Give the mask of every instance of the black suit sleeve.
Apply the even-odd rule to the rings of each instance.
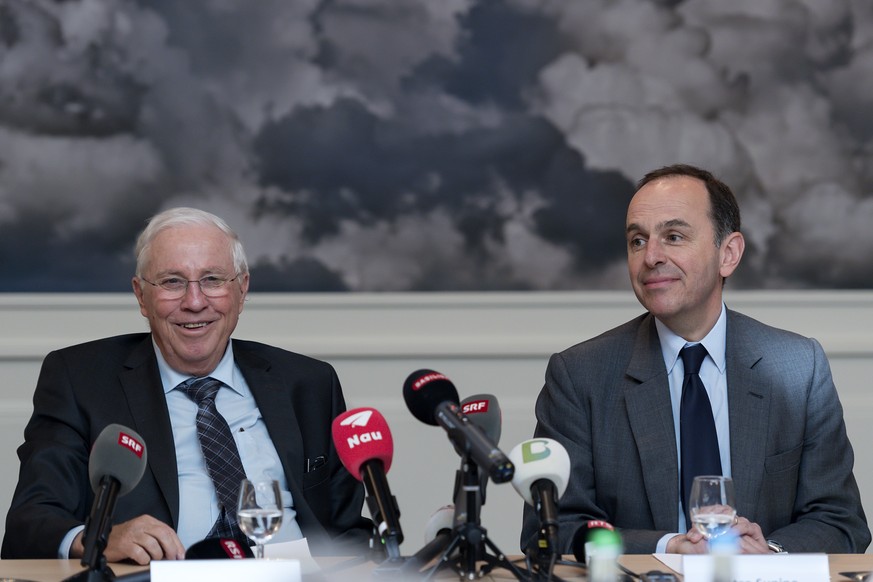
[[[75,400],[69,378],[64,372],[65,366],[61,352],[52,352],[44,360],[34,396],[34,413],[25,429],[25,442],[17,450],[21,464],[18,482],[6,520],[6,532],[2,547],[2,558],[56,558],[60,542],[70,529],[84,523],[93,498],[88,477],[88,460],[90,443],[89,430]]]
[[[323,541],[307,532],[306,523],[300,523],[305,535],[312,540],[311,548],[314,554],[351,555],[362,554],[367,551],[373,523],[362,515],[364,496],[364,486],[350,474],[341,463],[334,447],[331,432],[331,424],[334,418],[347,410],[339,380],[333,368],[326,365],[329,378],[326,383],[329,388],[330,399],[322,402],[328,408],[322,409],[312,394],[302,396],[302,401],[294,406],[297,411],[304,411],[305,418],[299,419],[304,430],[304,450],[312,451],[307,458],[314,464],[318,463],[318,452],[328,452],[324,464],[307,472],[303,478],[303,493],[310,507],[329,536]],[[312,438],[322,443],[315,449],[311,445]]]

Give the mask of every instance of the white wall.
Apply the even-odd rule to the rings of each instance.
[[[400,506],[405,537],[403,552],[410,555],[423,544],[424,525],[433,511],[451,501],[454,474],[460,462],[441,429],[420,423],[407,411],[402,396],[402,384],[410,372],[422,368],[438,369],[453,380],[463,398],[476,393],[495,394],[503,412],[502,450],[508,452],[515,444],[530,437],[534,428],[533,407],[549,355],[638,315],[642,311],[630,292],[570,293],[406,294],[254,294],[246,305],[236,336],[270,343],[327,360],[336,366],[350,407],[371,406],[380,410],[388,421],[395,441],[394,461],[388,477]],[[31,397],[42,359],[49,350],[103,336],[147,329],[132,294],[84,295],[0,294],[0,466],[9,468],[0,474],[0,511],[6,512],[17,477],[16,449],[31,411]],[[856,454],[856,474],[868,512],[873,512],[873,459],[868,452],[873,436],[873,292],[728,292],[728,306],[772,324],[820,339],[830,358]],[[491,538],[504,552],[517,553],[522,502],[510,485],[490,484],[481,519]]]

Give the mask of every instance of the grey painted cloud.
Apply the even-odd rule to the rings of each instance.
[[[240,232],[251,257],[254,291],[365,291],[625,288],[623,216],[636,179],[651,168],[680,161],[707,166],[731,185],[740,199],[749,249],[733,285],[748,288],[871,288],[873,282],[873,167],[873,15],[863,0],[684,0],[545,0],[431,0],[173,1],[76,0],[72,2],[5,0],[0,4],[0,291],[121,291],[129,288],[132,240],[150,214],[172,205],[195,205],[221,214]]]

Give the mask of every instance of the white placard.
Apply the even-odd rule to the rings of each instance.
[[[239,582],[243,580],[262,582],[302,582],[300,561],[296,560],[250,559],[220,560],[162,560],[150,562],[150,578],[152,582],[190,582],[194,580],[207,580],[211,582]]]
[[[277,542],[269,543],[264,546],[265,552],[265,557],[269,559],[288,559],[299,560],[301,565],[301,572],[305,575],[319,572],[320,568],[317,563],[312,557],[306,537],[301,539],[285,542]]]
[[[734,582],[751,582],[768,581],[791,582],[829,582],[829,567],[827,554],[786,554],[721,556],[717,557],[710,555],[691,555],[683,556],[681,572],[685,582],[708,582],[714,579],[715,559],[728,559],[731,576]]]

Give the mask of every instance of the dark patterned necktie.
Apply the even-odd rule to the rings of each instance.
[[[215,487],[219,503],[220,514],[206,538],[215,537],[233,538],[247,543],[247,539],[239,529],[236,517],[236,509],[241,482],[245,477],[239,453],[229,427],[225,419],[217,410],[214,399],[223,382],[210,377],[189,379],[177,387],[199,406],[196,416],[198,436],[208,471]]]
[[[680,413],[681,469],[682,503],[686,518],[686,528],[691,529],[689,507],[689,499],[694,477],[700,475],[721,475],[722,471],[717,434],[710,401],[702,381],[699,375],[700,367],[707,354],[705,347],[701,343],[693,346],[686,346],[680,353],[684,366],[685,374],[682,391]]]

